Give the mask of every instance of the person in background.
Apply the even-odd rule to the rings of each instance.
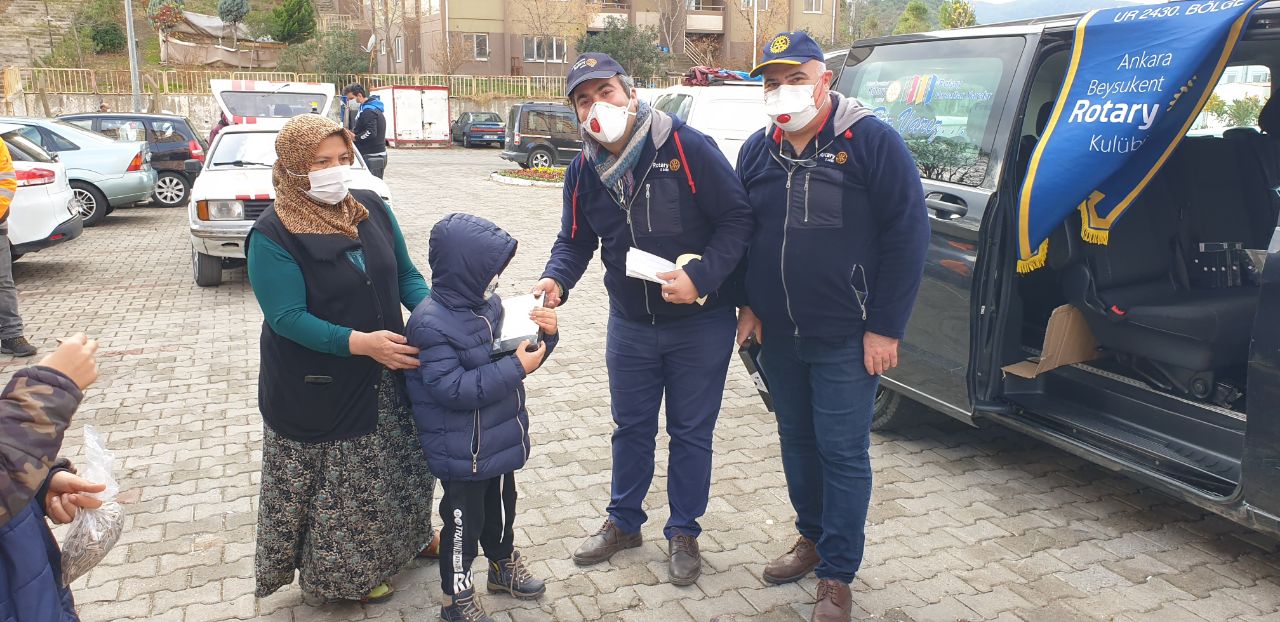
[[[429,250],[432,284],[431,296],[413,311],[405,332],[410,344],[419,348],[420,368],[407,374],[412,407],[429,468],[439,477],[444,489],[440,510],[443,525],[440,556],[441,588],[451,601],[441,609],[440,618],[448,622],[491,622],[476,597],[470,569],[481,545],[488,562],[487,589],[522,599],[539,598],[545,591],[544,581],[534,578],[514,544],[517,491],[514,472],[524,466],[531,450],[523,380],[541,366],[558,341],[556,311],[539,307],[530,315],[545,336],[534,351],[525,340],[511,355],[493,356],[494,330],[503,324],[501,299],[495,295],[500,274],[515,256],[517,241],[486,219],[464,214],[451,214],[432,229]]]
[[[79,334],[63,340],[60,346],[36,366],[17,371],[0,396],[0,462],[5,470],[0,480],[0,619],[15,622],[77,622],[75,603],[69,587],[62,584],[61,553],[45,518],[59,524],[70,523],[81,509],[95,509],[102,503],[85,493],[104,492],[106,485],[91,483],[75,475],[75,469],[68,460],[58,458],[67,429],[82,400],[84,391],[97,379],[96,352],[97,342]]]
[[[208,141],[211,146],[218,133],[230,125],[230,123],[226,117],[225,113],[220,113],[218,122],[214,126],[211,131]]]
[[[110,112],[110,106],[104,101],[100,103],[98,111],[101,113],[106,113]]]
[[[866,517],[871,493],[869,446],[873,404],[880,374],[898,365],[898,351],[920,284],[930,231],[918,170],[902,138],[869,109],[830,90],[833,72],[826,70],[822,48],[802,31],[777,34],[751,76],[763,75],[765,110],[773,122],[749,138],[740,151],[737,171],[750,198],[756,226],[744,270],[748,305],[739,308],[738,343],[752,337],[761,343],[760,364],[774,402],[784,471],[800,537],[790,551],[765,566],[763,579],[773,585],[797,581],[815,569],[819,582],[812,621],[848,622],[852,609],[850,585],[862,563]]]
[[[611,498],[602,527],[579,547],[572,557],[579,566],[604,562],[621,550],[642,546],[641,528],[648,518],[643,507],[655,470],[655,446],[660,408],[665,398],[670,445],[667,488],[671,514],[663,532],[668,542],[668,575],[673,585],[690,586],[701,574],[698,519],[706,512],[711,477],[713,433],[720,410],[733,341],[735,294],[723,285],[744,254],[753,228],[749,202],[735,173],[713,140],[669,114],[654,109],[638,98],[633,83],[620,64],[605,54],[591,53],[581,55],[569,72],[566,91],[580,121],[584,151],[567,169],[564,187],[562,226],[536,290],[550,308],[562,303],[583,275],[597,247],[601,247],[610,306],[606,351],[613,420]],[[627,256],[633,246],[673,262],[696,257],[672,271],[655,275],[664,285],[627,276]]]
[[[248,238],[248,276],[264,315],[260,345],[259,406],[264,420],[261,489],[255,568],[257,596],[263,597],[293,582],[297,570],[303,593],[326,600],[387,601],[395,591],[389,581],[431,541],[431,500],[435,481],[427,469],[405,393],[402,371],[418,367],[417,349],[405,344],[402,308],[414,308],[430,294],[428,286],[410,258],[394,214],[376,193],[347,189],[354,152],[349,132],[333,121],[309,113],[288,120],[277,137],[273,180],[276,203],[257,220]]]
[[[29,357],[37,354],[37,349],[24,337],[24,325],[18,311],[18,297],[12,269],[13,265],[12,251],[8,236],[8,217],[18,187],[16,171],[8,148],[4,141],[0,141],[0,353],[12,355],[16,357]]]
[[[362,155],[372,174],[381,179],[384,174],[387,162],[385,106],[377,95],[369,97],[361,84],[351,84],[343,89],[343,95],[356,104],[357,114],[351,130],[355,136],[355,145]]]

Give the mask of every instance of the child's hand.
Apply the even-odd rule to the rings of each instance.
[[[80,508],[93,509],[101,507],[101,501],[81,493],[99,493],[105,491],[107,485],[99,483],[92,483],[66,471],[59,471],[51,479],[45,501],[47,515],[54,523],[65,524],[72,521]]]
[[[94,356],[98,347],[97,340],[88,339],[83,333],[78,333],[61,341],[59,347],[53,352],[40,361],[39,365],[50,368],[60,372],[68,377],[82,390],[88,388],[98,378],[98,370]]]
[[[546,354],[546,346],[545,342],[539,342],[538,349],[531,351],[527,350],[530,345],[529,340],[523,340],[516,349],[515,355],[525,371],[526,375],[530,374],[540,366]]]
[[[556,310],[544,307],[536,307],[530,314],[530,318],[537,324],[544,334],[549,335],[555,335],[558,331],[558,320]]]

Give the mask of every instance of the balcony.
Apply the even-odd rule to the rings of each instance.
[[[691,33],[714,34],[723,33],[725,29],[725,20],[726,0],[688,0],[688,13],[686,23],[686,31]]]
[[[688,0],[688,8],[691,13],[697,13],[701,12],[710,13],[723,13],[726,8],[726,0]]]
[[[600,12],[625,13],[629,11],[632,3],[628,0],[592,0],[590,3],[599,7]]]

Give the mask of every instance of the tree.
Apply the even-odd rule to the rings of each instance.
[[[218,10],[219,18],[225,23],[231,25],[232,39],[232,49],[238,49],[238,26],[249,12],[250,8],[248,0],[219,0],[218,5]]]
[[[182,0],[150,0],[147,11],[148,18],[159,32],[166,32],[183,21],[184,4]]]
[[[609,18],[602,32],[595,34],[583,33],[575,44],[579,53],[598,52],[607,54],[622,65],[629,75],[646,77],[655,75],[663,61],[663,55],[656,45],[659,34],[656,28],[636,25],[617,18]]]
[[[445,36],[430,54],[430,58],[434,62],[437,71],[446,75],[454,75],[467,62],[474,59],[475,50],[471,48],[459,33],[447,33]]]
[[[315,35],[316,25],[314,8],[310,0],[285,0],[282,5],[273,10],[271,35],[273,40],[288,44],[297,44],[308,40]]]
[[[1221,121],[1227,121],[1227,105],[1220,95],[1213,93],[1204,108],[1205,112]]]
[[[942,27],[946,29],[961,28],[976,25],[976,14],[973,6],[967,0],[945,0],[939,8],[939,19]]]
[[[911,0],[895,26],[892,34],[906,34],[926,31],[930,29],[929,8],[920,0]]]
[[[1257,96],[1249,95],[1231,102],[1226,108],[1226,119],[1232,127],[1247,127],[1256,125],[1264,102]]]
[[[567,49],[560,49],[571,40],[576,40],[584,33],[598,7],[596,3],[559,0],[512,0],[508,10],[521,31],[533,40],[533,60],[541,60],[543,64],[543,75],[548,75],[548,62],[558,55],[567,55]],[[519,50],[527,58],[526,50]]]
[[[685,39],[689,4],[689,0],[661,0],[660,7],[658,32],[660,36],[660,43],[666,46],[673,54],[681,50]]]
[[[748,32],[756,19],[757,35],[754,47],[756,58],[744,58],[744,54],[740,52],[733,55],[732,62],[744,66],[754,66],[777,33],[788,30],[788,15],[791,3],[786,0],[753,0],[762,3],[757,12],[751,1],[729,0],[728,2],[746,22]]]

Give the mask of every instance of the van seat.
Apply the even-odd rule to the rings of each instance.
[[[1181,198],[1182,208],[1180,240],[1187,258],[1197,251],[1200,242],[1227,242],[1240,243],[1246,248],[1266,248],[1275,227],[1274,205],[1258,160],[1250,145],[1239,139],[1208,137],[1187,137],[1180,144],[1169,163],[1176,180],[1175,196]],[[1259,135],[1264,140],[1271,140]]]

